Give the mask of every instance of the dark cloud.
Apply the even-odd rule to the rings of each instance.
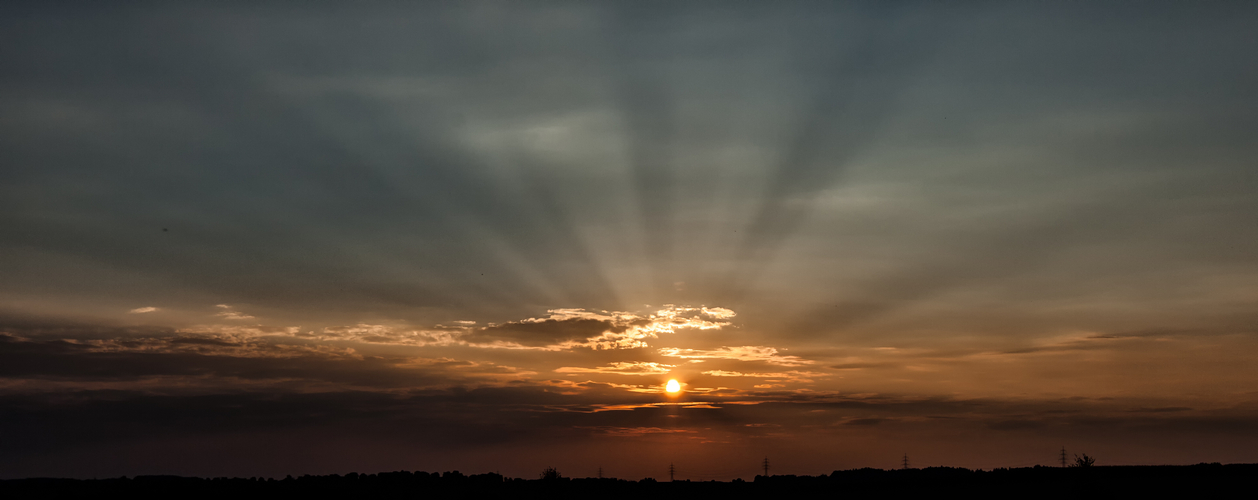
[[[1029,420],[1005,420],[987,423],[987,426],[994,430],[1002,431],[1021,430],[1034,429],[1042,427],[1046,424],[1042,422]]]
[[[888,420],[884,418],[856,418],[843,422],[843,425],[867,426],[878,425]]]
[[[626,327],[622,325],[617,325],[610,321],[582,318],[548,319],[532,321],[512,322],[471,330],[459,338],[471,343],[486,344],[497,342],[504,342],[533,347],[541,347],[558,345],[567,342],[575,342],[579,343],[607,332],[619,333],[625,331]]]
[[[170,327],[146,325],[124,325],[110,324],[98,321],[76,321],[71,319],[43,317],[17,314],[4,314],[10,311],[1,311],[0,316],[0,333],[23,338],[68,339],[84,340],[89,339],[125,339],[131,337],[160,337],[176,335],[175,329]]]
[[[314,349],[308,347],[192,337],[130,339],[90,343],[61,340],[26,340],[0,335],[0,377],[11,379],[47,379],[80,382],[162,380],[168,385],[177,387],[181,378],[208,378],[211,386],[225,389],[235,380],[283,382],[298,381],[302,384],[329,383],[372,388],[412,387],[454,383],[467,377],[449,371],[446,362],[427,365],[403,358],[389,359],[354,355],[345,351]]]
[[[785,278],[771,264],[817,242],[844,256],[877,254],[886,246],[936,249],[932,256],[904,255],[899,269],[861,282],[864,301],[838,296],[847,324],[955,289],[1000,281],[1056,262],[1072,248],[1106,246],[1121,234],[1141,258],[1250,263],[1255,234],[1238,228],[1248,210],[1245,131],[1248,73],[1229,56],[1253,51],[1251,40],[1230,29],[1253,17],[1252,9],[1225,5],[1133,19],[1080,16],[1050,7],[944,9],[806,4],[775,8],[463,6],[319,7],[291,17],[280,7],[166,6],[147,12],[99,7],[68,12],[18,2],[4,22],[5,147],[5,261],[24,263],[7,273],[10,290],[150,299],[169,286],[282,309],[294,316],[339,316],[363,307],[409,317],[422,309],[516,317],[550,306],[621,307],[691,295],[714,301],[757,291],[757,283]],[[890,186],[906,187],[914,202],[835,211],[825,203]],[[1046,197],[1062,201],[1031,210],[1013,208],[989,220],[982,209]],[[963,167],[983,151],[1024,150],[1029,157]],[[134,277],[124,289],[110,288],[109,271]],[[1150,242],[1172,243],[1169,257],[1147,249]],[[934,157],[897,157],[920,146]],[[1048,26],[1071,26],[1070,41]],[[1110,173],[1130,176],[1109,190]],[[326,30],[326,19],[354,19]],[[1166,46],[1165,34],[1191,44]],[[814,217],[832,229],[809,226]]]
[[[385,428],[391,433],[409,427],[399,438],[465,445],[502,444],[503,440],[535,440],[565,429],[649,428],[715,430],[737,433],[761,428],[755,424],[768,417],[789,430],[830,423],[852,426],[895,425],[902,429],[937,426],[978,426],[997,430],[1033,432],[1051,426],[1055,433],[1071,427],[1129,432],[1156,429],[1221,433],[1258,431],[1243,415],[1199,414],[1176,417],[1125,417],[1104,408],[1083,406],[1084,414],[1049,416],[1044,412],[1032,420],[1018,414],[1028,409],[1044,410],[1056,405],[1041,401],[970,401],[958,400],[912,401],[893,397],[870,400],[776,402],[767,399],[756,405],[713,403],[716,409],[702,411],[653,406],[617,411],[574,411],[595,400],[608,401],[602,392],[559,394],[536,385],[523,387],[495,387],[417,391],[401,394],[365,392],[267,393],[238,392],[203,395],[156,395],[133,391],[86,391],[52,394],[11,394],[3,396],[4,423],[16,432],[6,433],[9,453],[38,448],[83,446],[98,441],[199,434],[285,430],[312,427],[351,429]],[[626,394],[618,399],[623,403],[649,400]]]
[[[836,370],[857,370],[875,368],[892,368],[900,366],[900,365],[893,363],[840,363],[842,364],[832,365],[829,367]]]
[[[984,428],[1031,440],[1071,436],[1074,441],[1096,440],[1103,436],[1201,435],[1204,440],[1221,435],[1239,439],[1258,438],[1253,418],[1242,410],[1171,409],[1123,401],[919,398],[889,394],[856,396],[802,391],[731,391],[686,395],[679,406],[662,401],[660,396],[628,392],[612,383],[553,381],[378,391],[379,387],[400,388],[397,384],[381,383],[372,373],[409,383],[416,382],[398,371],[365,362],[356,368],[337,369],[332,362],[307,361],[298,368],[282,362],[261,373],[239,361],[223,363],[175,352],[148,352],[149,358],[166,358],[165,364],[112,352],[91,352],[76,344],[56,341],[27,342],[8,339],[1,345],[6,355],[4,381],[58,378],[86,383],[128,375],[113,362],[140,365],[134,375],[209,376],[216,384],[157,390],[151,388],[14,391],[12,385],[0,396],[0,424],[8,430],[0,440],[0,461],[10,471],[38,471],[44,457],[100,456],[103,450],[121,447],[160,447],[160,443],[185,443],[162,454],[168,466],[191,467],[203,458],[232,461],[240,446],[220,447],[244,439],[286,445],[260,454],[275,463],[253,463],[257,458],[243,459],[254,466],[283,472],[297,464],[318,468],[345,466],[348,462],[332,452],[348,441],[376,448],[394,460],[405,450],[425,456],[449,449],[498,454],[519,448],[542,450],[558,439],[578,449],[606,448],[671,439],[741,446],[770,436],[786,447],[852,439],[843,428],[918,439],[942,433],[988,440]],[[260,389],[238,384],[235,377],[304,377],[305,384]],[[50,368],[9,368],[10,354],[28,356]],[[340,382],[339,389],[308,391],[320,381]],[[69,356],[86,369],[70,369],[57,360]],[[611,466],[626,466],[615,455],[602,458]],[[94,366],[121,373],[103,377]],[[284,450],[307,454],[304,458],[291,457]]]
[[[576,447],[615,441],[624,464],[656,463],[659,442],[681,456],[878,457],[852,435],[872,436],[883,449],[908,444],[963,454],[1009,457],[1068,438],[1141,447],[1165,435],[1196,436],[1215,450],[1256,449],[1249,398],[1258,240],[1255,154],[1258,8],[1247,2],[1143,6],[1048,4],[606,3],[147,4],[11,2],[0,4],[0,357],[0,471],[50,471],[73,455],[77,471],[135,456],[134,469],[165,456],[214,455],[187,471],[211,469],[218,440],[251,458],[263,439],[274,463],[345,464],[335,456],[405,457],[486,450],[477,465],[565,448],[575,464],[596,463]],[[739,315],[683,316],[712,324],[644,331],[646,318],[605,311],[671,310],[667,303],[729,307]],[[677,377],[691,388],[674,406],[660,404],[654,375]],[[633,349],[554,349],[611,332]],[[809,377],[718,377],[702,373],[785,374],[784,363]],[[1166,446],[1144,457],[1189,457]]]
[[[1176,406],[1174,407],[1139,408],[1130,410],[1128,410],[1133,412],[1150,413],[1181,412],[1184,411],[1191,411],[1193,408],[1180,406]]]

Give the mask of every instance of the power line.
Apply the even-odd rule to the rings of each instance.
[[[909,469],[909,462],[906,452],[903,457],[902,464],[902,469],[906,469],[905,470]]]
[[[675,481],[674,477],[675,471],[675,469],[674,465],[670,463],[669,470],[670,482]]]
[[[769,475],[769,460],[766,455],[763,461],[763,464],[764,476],[768,477]]]
[[[1066,450],[1063,445],[1061,449],[1060,456],[1060,463],[1062,468],[1066,467],[1067,460],[1066,456],[1067,458]]]

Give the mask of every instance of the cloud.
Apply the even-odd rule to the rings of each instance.
[[[668,429],[657,427],[579,427],[577,428],[589,429],[605,435],[621,437],[635,437],[654,434],[694,434],[698,431],[689,429]]]
[[[304,331],[298,326],[238,325],[197,325],[179,329],[179,333],[222,334],[258,336],[284,336],[317,341],[345,341],[375,344],[418,346],[444,346],[462,344],[457,338],[460,328],[448,329],[425,330],[386,325],[361,323],[354,325],[333,326],[321,328],[317,331],[311,330]]]
[[[699,317],[700,313],[718,319],[728,319],[736,316],[733,310],[717,307],[711,308],[703,307],[699,308],[673,305],[669,304],[662,309],[656,311],[648,317],[651,321],[648,326],[653,331],[660,333],[675,333],[676,329],[692,328],[703,330],[719,329],[730,324],[728,322],[710,321]]]
[[[860,370],[874,368],[892,368],[900,366],[898,363],[867,363],[855,362],[853,363],[842,363],[830,366],[830,368],[838,370]]]
[[[477,348],[555,351],[578,349],[606,350],[648,347],[647,340],[688,329],[715,330],[728,326],[730,322],[709,320],[702,317],[727,318],[734,316],[734,311],[721,308],[694,308],[668,305],[649,314],[638,314],[626,312],[597,312],[574,308],[549,310],[547,316],[476,327],[476,321],[456,321],[449,325],[438,325],[430,329],[421,329],[405,326],[361,323],[354,325],[324,327],[318,331],[302,331],[297,327],[201,325],[184,329],[186,331],[252,333],[259,335],[285,335],[304,339],[351,341],[368,343],[419,346],[464,346]],[[228,305],[219,305],[223,310],[217,315],[229,319],[248,319],[253,317],[238,313]]]
[[[214,315],[216,316],[231,320],[235,320],[254,319],[254,316],[249,315],[236,311],[232,306],[224,304],[219,304],[215,306],[223,310]]]
[[[1001,420],[989,422],[985,425],[994,430],[1009,431],[1026,430],[1044,427],[1046,424],[1042,421],[1019,419],[1012,419],[1008,420]]]
[[[793,382],[813,382],[812,378],[825,376],[826,374],[818,372],[796,371],[769,373],[743,372],[720,370],[712,370],[701,372],[705,375],[724,377],[744,377],[757,378],[780,379]]]
[[[12,338],[35,339],[114,339],[132,337],[152,337],[177,335],[176,329],[170,327],[147,325],[118,325],[25,316],[11,316],[0,314],[0,334],[6,334]]]
[[[1258,436],[1250,406],[1199,410],[1171,401],[1135,400],[955,398],[889,394],[849,394],[832,391],[783,390],[769,383],[763,390],[690,388],[686,400],[675,404],[661,397],[659,384],[624,384],[569,380],[531,381],[527,371],[496,363],[443,357],[381,357],[343,348],[315,345],[299,338],[225,333],[167,333],[158,335],[97,338],[30,339],[9,334],[0,336],[0,420],[11,431],[0,437],[0,463],[16,462],[34,452],[54,454],[96,446],[248,436],[294,436],[309,429],[360,439],[373,434],[410,445],[433,444],[501,450],[509,443],[573,442],[590,447],[599,439],[662,436],[704,436],[745,446],[741,440],[764,436],[767,421],[788,445],[792,435],[806,435],[810,443],[843,438],[853,432],[893,432],[898,436],[965,435],[995,430],[1032,439],[1063,434],[1153,436],[1170,432],[1209,436]],[[627,360],[590,368],[564,367],[558,373],[638,374],[664,371],[670,365]],[[815,376],[806,370],[763,371],[708,370],[714,377]],[[344,329],[345,334],[372,336],[381,330],[369,327]],[[214,453],[190,444],[173,455]]]
[[[1128,410],[1130,412],[1145,413],[1159,413],[1174,412],[1191,411],[1193,408],[1182,406],[1176,406],[1172,407],[1141,408],[1139,408]]]
[[[128,313],[133,314],[141,314],[153,312],[160,310],[156,307],[149,306],[147,307],[142,307],[129,310]]]
[[[390,392],[351,390],[313,391],[254,391],[234,389],[216,392],[203,387],[183,392],[80,390],[70,394],[0,392],[0,418],[10,431],[0,438],[0,456],[12,458],[34,449],[47,451],[105,441],[112,442],[240,433],[248,435],[305,428],[338,429],[349,436],[370,428],[404,441],[443,442],[467,446],[497,440],[529,441],[567,435],[563,429],[581,429],[613,437],[720,432],[762,432],[766,426],[786,432],[805,431],[811,441],[829,439],[822,429],[895,423],[897,433],[918,436],[941,432],[967,432],[991,429],[1055,436],[1065,428],[1078,440],[1081,433],[1132,432],[1154,435],[1164,432],[1256,436],[1258,432],[1251,415],[1236,410],[1131,414],[1120,403],[1068,402],[1057,400],[975,400],[874,395],[861,397],[798,394],[764,399],[755,404],[708,399],[677,404],[660,402],[656,395],[610,391],[605,383],[570,383],[574,391],[559,393],[540,385],[457,387]],[[672,412],[672,408],[702,408],[705,412]],[[1071,413],[1051,413],[1066,408]]]
[[[871,426],[880,424],[889,420],[885,418],[856,418],[848,420],[842,422],[843,425],[864,426]]]
[[[736,313],[732,310],[724,308],[716,307],[711,308],[703,307],[702,312],[706,315],[719,319],[727,319],[735,317]]]
[[[549,374],[556,367],[614,371],[624,359],[733,373],[770,375],[833,365],[846,391],[913,390],[947,394],[1202,394],[1201,400],[1140,402],[1141,408],[1226,406],[1255,380],[1252,344],[1229,338],[1039,342],[1053,332],[1253,325],[1257,197],[1253,196],[1252,73],[1254,6],[1240,2],[1150,11],[1148,18],[1038,7],[921,10],[881,4],[638,8],[594,3],[573,7],[431,3],[242,10],[227,3],[194,10],[172,2],[142,10],[104,5],[90,16],[31,2],[0,18],[6,42],[0,124],[5,162],[0,190],[0,291],[7,308],[120,316],[125,307],[161,298],[163,316],[187,328],[48,325],[7,330],[25,340],[5,343],[7,384],[135,383],[220,384],[223,392],[263,383],[310,391],[353,383],[361,391],[483,383],[461,372],[506,370],[487,358]],[[185,403],[217,417],[294,405],[287,422],[313,422],[322,403],[399,414],[406,405],[350,393],[322,398],[126,400],[148,411]],[[570,399],[525,390],[492,393],[533,410],[598,392],[614,405],[631,388],[589,385],[544,388],[574,392]],[[912,346],[900,354],[838,359],[821,354],[870,344]],[[824,396],[766,388],[737,396],[823,405]],[[454,390],[411,402],[439,412],[461,396]],[[417,347],[466,359],[430,362],[399,356]],[[665,300],[679,305],[633,314],[610,311]],[[668,428],[639,415],[641,422],[597,422],[589,425]],[[251,313],[302,320],[255,326]],[[732,329],[751,310],[755,328]],[[1071,43],[1061,43],[1061,20],[1071,25]],[[200,306],[205,320],[178,317]]]
[[[221,335],[239,337],[282,336],[292,336],[301,337],[300,327],[296,326],[244,325],[193,325],[175,330],[175,333],[195,335]]]
[[[357,341],[366,343],[419,346],[438,345],[450,345],[458,343],[456,339],[456,332],[441,330],[421,330],[393,327],[384,325],[359,324],[351,326],[325,327],[319,335],[310,334],[297,336],[303,336],[325,340]]]
[[[677,365],[671,365],[653,362],[613,362],[606,366],[593,368],[573,367],[562,367],[553,371],[560,373],[569,373],[573,374],[584,373],[616,374],[623,375],[659,375],[668,373]]]
[[[586,344],[590,339],[603,337],[610,338],[620,338],[626,327],[607,320],[584,318],[564,318],[560,319],[546,318],[525,320],[490,326],[468,331],[458,338],[462,341],[475,345],[491,346],[500,345],[516,345],[526,347],[569,347]]]
[[[57,381],[90,385],[106,382],[117,388],[131,387],[170,390],[213,387],[230,392],[266,383],[280,390],[350,387],[366,390],[388,390],[449,385],[474,381],[490,384],[523,377],[531,373],[490,363],[407,357],[388,358],[362,355],[352,349],[300,344],[276,344],[248,336],[216,335],[184,335],[142,338],[67,340],[33,340],[0,334],[0,377],[11,381],[24,380],[27,387],[42,387],[30,381]]]
[[[649,347],[647,340],[686,329],[715,330],[728,326],[729,322],[704,319],[703,314],[722,320],[736,315],[733,311],[721,308],[701,308],[667,305],[649,314],[638,314],[627,312],[597,312],[580,309],[552,309],[544,318],[532,318],[464,330],[457,340],[469,346],[499,348],[529,348],[551,350],[566,350],[580,348],[599,350]]]
[[[797,366],[815,363],[814,361],[808,360],[795,356],[779,355],[777,348],[762,346],[741,346],[737,347],[722,347],[712,350],[672,348],[661,348],[658,352],[663,356],[687,359],[724,359],[744,361],[759,361],[782,366]]]

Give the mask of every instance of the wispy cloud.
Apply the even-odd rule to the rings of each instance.
[[[148,306],[147,307],[143,307],[132,309],[127,312],[130,314],[141,314],[154,312],[160,310],[156,307]]]
[[[648,340],[690,329],[715,330],[730,326],[729,321],[717,321],[735,316],[733,311],[722,308],[704,308],[667,305],[663,308],[647,314],[613,311],[589,311],[577,308],[553,309],[545,316],[477,327],[476,321],[459,320],[425,329],[410,326],[360,323],[351,325],[325,327],[316,331],[286,331],[274,330],[269,333],[321,340],[355,341],[364,343],[421,346],[462,346],[476,348],[517,350],[562,351],[577,349],[605,350],[649,347]],[[229,305],[220,303],[218,317],[235,320],[251,319],[254,317],[239,312]]]
[[[726,319],[733,318],[737,314],[732,310],[718,307],[708,308],[703,306],[702,312],[707,315],[719,319]]]
[[[254,319],[254,316],[248,315],[235,310],[232,306],[225,304],[219,304],[215,306],[222,310],[214,316],[216,316],[231,320],[237,320]]]
[[[584,373],[616,374],[623,375],[659,375],[668,373],[677,365],[671,365],[653,362],[613,362],[606,366],[592,368],[576,367],[562,367],[553,371],[560,373],[569,373],[573,374]]]
[[[739,346],[737,347],[722,347],[712,350],[672,348],[661,348],[658,352],[662,355],[668,357],[675,357],[685,359],[726,359],[744,361],[758,361],[781,366],[797,366],[815,363],[813,361],[790,355],[779,355],[777,348],[762,346]]]
[[[687,429],[668,429],[657,427],[590,427],[580,426],[577,428],[589,429],[605,435],[624,437],[635,437],[656,434],[694,434],[698,431]]]
[[[782,379],[786,381],[797,382],[813,382],[812,378],[825,376],[825,373],[817,372],[800,371],[778,372],[763,373],[759,372],[744,372],[720,370],[711,370],[702,372],[705,375],[724,377],[741,377],[775,379]]]
[[[584,348],[596,350],[627,349],[649,347],[648,340],[687,329],[714,330],[731,325],[726,321],[718,321],[732,317],[736,314],[730,309],[667,305],[647,315],[628,312],[589,311],[582,309],[552,309],[546,317],[532,318],[468,329],[458,339],[472,347],[509,348],[539,348],[547,350],[566,350]]]
[[[368,343],[419,346],[457,344],[455,337],[457,333],[445,330],[423,330],[375,324],[359,324],[350,326],[325,327],[318,335],[308,334],[322,340],[335,340],[354,341]]]

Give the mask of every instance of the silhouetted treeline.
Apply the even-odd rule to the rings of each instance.
[[[1082,496],[1087,497],[1149,495],[1153,496],[1219,494],[1235,491],[1253,491],[1258,474],[1258,464],[1213,464],[1185,466],[1104,466],[1081,468],[1040,467],[984,470],[944,467],[890,470],[864,468],[817,476],[756,476],[754,481],[704,482],[579,478],[521,479],[493,474],[464,475],[458,472],[433,473],[400,471],[380,473],[267,478],[204,478],[169,476],[144,476],[86,480],[38,478],[0,481],[0,497],[19,498],[11,494],[50,496],[107,495],[193,497],[268,497],[352,495],[386,495],[413,498],[634,498],[692,498],[714,496],[718,498],[771,498],[783,495],[812,495],[861,498],[866,495],[879,498],[959,492],[970,497],[1043,497]]]

